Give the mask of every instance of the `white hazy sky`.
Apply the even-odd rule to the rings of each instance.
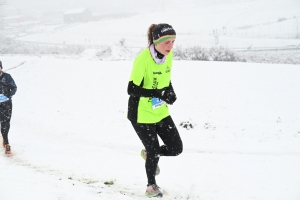
[[[6,9],[12,10],[13,9],[20,11],[18,12],[27,11],[54,10],[64,11],[68,9],[80,8],[85,7],[89,8],[92,12],[101,14],[130,13],[139,13],[169,10],[175,7],[183,7],[184,5],[191,4],[199,6],[207,4],[231,3],[248,2],[266,4],[266,7],[272,7],[269,0],[184,0],[186,1],[178,0],[162,0],[164,1],[156,0],[108,0],[110,1],[104,0],[43,0],[4,0],[8,4]],[[300,0],[274,0],[271,4],[282,3],[293,4],[300,7]]]
[[[135,12],[140,9],[147,8],[153,8],[158,7],[154,1],[150,1],[128,0],[101,0],[97,1],[93,0],[63,0],[65,1],[58,0],[31,0],[27,1],[19,0],[10,0],[6,1],[10,7],[21,9],[35,10],[40,9],[49,9],[62,10],[81,7],[87,7],[94,12],[110,12],[114,13],[123,11],[124,12]],[[163,2],[156,1],[160,3],[159,7],[163,5],[168,1],[161,1]]]
[[[253,1],[257,0],[198,0],[186,0],[183,2],[180,0],[166,0],[162,1],[156,0],[142,0],[144,1],[136,0],[97,0],[63,0],[65,1],[57,0],[26,0],[28,1],[20,0],[5,0],[10,8],[14,8],[22,10],[50,10],[48,9],[62,10],[81,7],[88,7],[94,12],[116,13],[117,12],[129,12],[134,13],[139,12],[160,10],[164,9],[172,8],[172,6],[177,6],[183,4],[201,4],[225,2],[232,2]]]

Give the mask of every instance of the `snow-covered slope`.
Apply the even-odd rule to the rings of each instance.
[[[215,45],[215,39],[212,31],[217,30],[219,35],[219,45],[232,48],[235,47],[247,47],[251,45],[259,47],[264,47],[283,46],[299,44],[299,40],[295,40],[299,24],[300,2],[293,0],[284,1],[280,0],[258,0],[254,1],[230,1],[214,3],[192,1],[182,2],[176,1],[172,4],[168,5],[161,5],[157,10],[127,18],[75,24],[71,26],[64,26],[57,28],[39,33],[42,30],[47,30],[41,26],[35,30],[36,34],[31,34],[27,36],[18,38],[19,40],[28,41],[43,42],[59,44],[104,45],[108,45],[112,46],[124,38],[126,46],[133,48],[137,47],[141,48],[147,46],[146,35],[148,27],[153,23],[169,23],[173,25],[177,33],[177,39],[176,44],[183,46],[199,46],[210,47]],[[278,22],[279,19],[285,19],[284,21]],[[264,38],[258,40],[256,38]],[[282,38],[276,40],[275,38]]]
[[[127,103],[128,97],[126,92],[132,61],[89,61],[88,59],[13,56],[1,56],[4,67],[14,78],[18,86],[18,91],[13,100],[14,107],[11,130],[9,134],[14,156],[8,157],[0,154],[0,199],[19,200],[44,199],[49,200],[114,199],[145,199],[146,177],[144,170],[144,161],[138,154],[143,147],[126,116]],[[173,76],[172,80],[178,99],[170,109],[173,118],[179,129],[184,145],[184,151],[179,157],[160,158],[161,173],[157,178],[157,182],[165,191],[164,199],[222,200],[226,199],[235,200],[270,200],[298,200],[300,196],[299,189],[300,181],[299,170],[300,160],[299,93],[300,87],[298,79],[299,67],[292,65],[276,65],[241,63],[201,62],[174,61]],[[194,125],[193,129],[187,130],[178,125],[184,121],[188,121]],[[9,69],[22,63],[18,68]]]

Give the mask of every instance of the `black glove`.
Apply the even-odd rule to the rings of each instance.
[[[177,98],[175,93],[171,87],[167,87],[162,89],[157,89],[156,92],[156,97],[164,101],[168,104],[171,105],[175,102]]]

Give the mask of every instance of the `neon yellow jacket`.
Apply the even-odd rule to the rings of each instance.
[[[139,93],[134,93],[130,94],[128,105],[128,119],[134,122],[150,124],[159,122],[166,117],[170,115],[167,104],[163,102],[161,106],[154,108],[153,102],[156,98],[153,98],[153,91],[156,89],[161,89],[169,86],[171,78],[171,74],[173,53],[172,50],[166,57],[166,61],[162,64],[157,64],[154,60],[150,52],[150,48],[146,48],[137,56],[134,62],[129,82],[135,86],[141,88],[145,91],[149,91],[149,95],[142,95]]]

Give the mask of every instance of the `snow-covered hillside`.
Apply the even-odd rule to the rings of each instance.
[[[69,26],[62,25],[61,28],[53,26],[52,31],[47,27],[40,26],[31,30],[27,30],[30,34],[26,36],[17,38],[19,40],[26,41],[43,42],[55,44],[68,44],[96,46],[103,45],[113,46],[124,38],[126,46],[132,48],[142,48],[147,45],[146,36],[148,27],[153,23],[169,23],[173,25],[177,33],[177,39],[176,44],[182,46],[196,46],[211,47],[215,45],[215,38],[214,31],[218,31],[219,46],[234,48],[260,47],[273,47],[293,45],[298,45],[300,41],[295,39],[299,25],[300,2],[293,0],[281,1],[283,0],[256,0],[254,1],[227,1],[215,3],[208,3],[193,1],[182,2],[176,1],[172,4],[168,5],[162,4],[155,10],[141,14],[128,18],[99,21],[94,22],[73,24]],[[284,20],[279,22],[279,19]]]
[[[144,170],[144,161],[138,154],[143,147],[126,116],[127,102],[128,98],[126,90],[132,63],[131,61],[91,61],[85,58],[16,56],[1,56],[4,68],[13,76],[18,86],[18,91],[13,100],[14,107],[11,130],[9,134],[14,156],[8,157],[0,154],[0,199],[19,200],[43,199],[47,200],[112,199],[145,199],[146,177]],[[160,161],[161,173],[156,179],[165,192],[164,199],[222,200],[226,199],[235,200],[287,200],[298,200],[300,196],[299,190],[300,180],[299,172],[300,160],[300,130],[299,123],[300,109],[298,105],[300,101],[299,67],[294,65],[278,65],[238,63],[174,61],[173,76],[172,80],[178,99],[170,109],[173,118],[179,129],[184,145],[184,152],[178,157],[162,157]],[[195,126],[190,131],[178,125],[187,121]],[[8,69],[17,65],[21,65],[16,68]]]

